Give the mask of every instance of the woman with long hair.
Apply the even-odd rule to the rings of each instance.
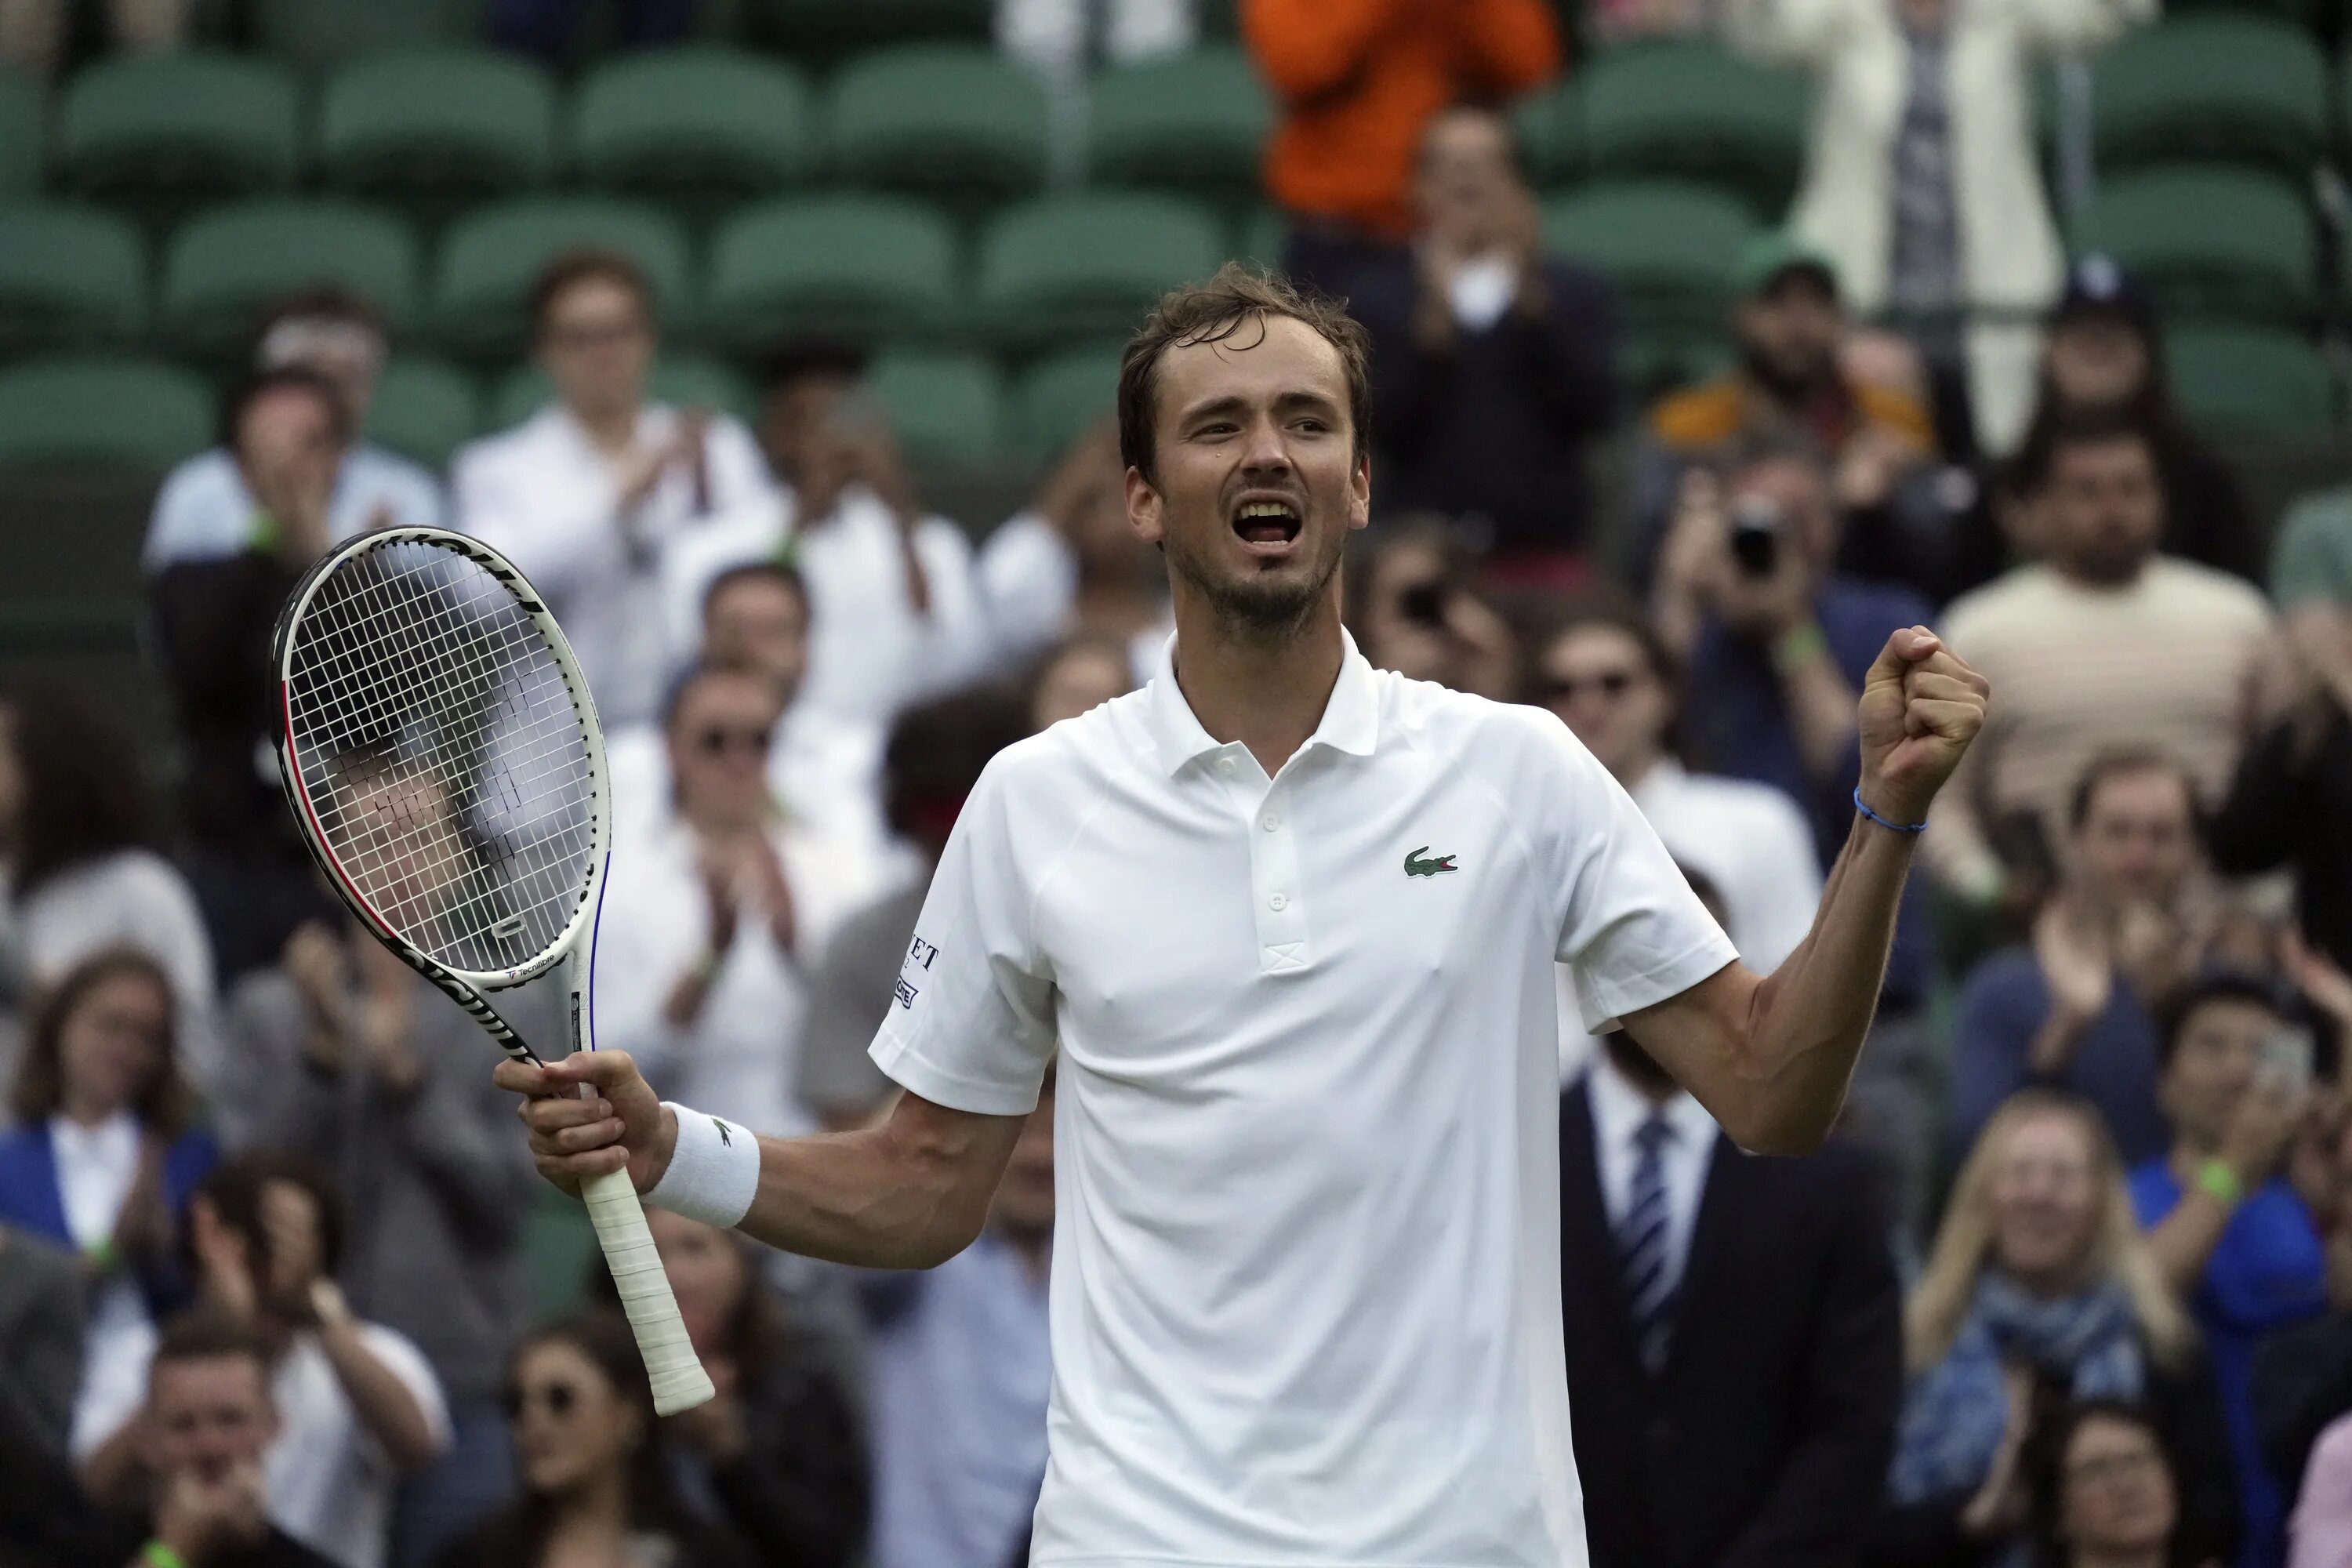
[[[627,1323],[616,1313],[595,1311],[563,1320],[527,1337],[514,1356],[507,1396],[521,1494],[436,1554],[436,1568],[747,1568],[754,1561],[732,1537],[692,1521],[677,1497],[646,1370]]]
[[[2102,1397],[2145,1402],[2181,1462],[2183,1541],[2203,1554],[2227,1559],[2238,1531],[2236,1504],[2219,1394],[2188,1316],[2168,1289],[2139,1230],[2119,1158],[2095,1111],[2074,1098],[2037,1088],[2016,1094],[1990,1119],[1959,1173],[1930,1254],[1905,1310],[1908,1384],[1891,1476],[1891,1504],[1873,1557],[1890,1565],[2023,1561],[2027,1500],[2021,1461],[2042,1411],[2057,1401]]]
[[[2043,1423],[2023,1461],[2029,1477],[2029,1521],[2033,1568],[2204,1568],[2204,1561],[2184,1557],[2177,1548],[2181,1509],[2173,1464],[2157,1424],[2145,1408],[2123,1399],[2094,1398],[2063,1405]]]
[[[84,1435],[110,1433],[143,1398],[142,1374],[158,1321],[188,1300],[176,1245],[192,1191],[218,1158],[212,1138],[191,1126],[191,1100],[174,1060],[174,992],[162,966],[143,952],[121,948],[100,951],[72,967],[47,993],[34,1014],[8,1104],[17,1127],[0,1140],[0,1220],[62,1244],[82,1258],[88,1309],[83,1382],[76,1402],[75,1429]]]

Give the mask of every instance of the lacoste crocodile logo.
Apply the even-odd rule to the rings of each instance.
[[[1449,854],[1429,858],[1422,858],[1427,852],[1429,847],[1425,845],[1408,853],[1404,858],[1403,868],[1407,877],[1431,877],[1442,872],[1450,873],[1460,869],[1454,863],[1454,854]]]

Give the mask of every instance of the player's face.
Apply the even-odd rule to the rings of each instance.
[[[1641,644],[1614,626],[1596,625],[1572,629],[1554,641],[1544,656],[1542,669],[1545,701],[1612,773],[1622,778],[1647,766],[1659,753],[1673,710],[1664,687],[1653,671]]]
[[[1292,635],[1327,601],[1336,614],[1337,574],[1347,534],[1369,521],[1370,467],[1354,456],[1346,378],[1338,350],[1306,323],[1285,316],[1243,322],[1226,341],[1172,346],[1161,354],[1155,375],[1154,484],[1132,470],[1127,479],[1128,508],[1139,536],[1165,549],[1181,614],[1187,598],[1202,603],[1230,630],[1276,639]]]
[[[2084,1131],[2071,1116],[2050,1114],[2030,1117],[2014,1127],[1993,1171],[1990,1194],[1993,1256],[2004,1270],[2021,1280],[2062,1284],[2073,1281],[2090,1256],[2099,1201],[2095,1152]]]
[[[509,1395],[509,1418],[519,1464],[527,1489],[540,1496],[562,1495],[620,1471],[641,1437],[639,1417],[592,1359],[572,1344],[552,1339],[530,1346],[519,1357]]]
[[[206,1481],[215,1481],[236,1465],[257,1461],[276,1433],[277,1423],[261,1367],[250,1355],[230,1354],[157,1363],[151,1373],[147,1463],[165,1477],[191,1472]]]
[[[79,1115],[109,1115],[133,1102],[156,1072],[168,1047],[169,1001],[148,976],[125,972],[100,982],[88,992],[65,1022],[59,1041],[65,1103],[68,1110]]]
[[[762,575],[739,578],[713,595],[707,606],[704,624],[704,657],[713,662],[751,665],[773,680],[787,704],[798,691],[806,674],[809,628],[806,605],[799,593],[774,577]]]
[[[2112,901],[2134,900],[2167,903],[2178,893],[2194,866],[2197,852],[2187,786],[2179,775],[2164,768],[2108,775],[2094,792],[2075,841],[2080,871],[2096,891]]]

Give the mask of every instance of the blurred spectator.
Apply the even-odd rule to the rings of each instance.
[[[2326,1429],[2352,1412],[2352,1121],[2339,1103],[2335,1117],[2320,1119],[2298,1156],[2312,1162],[2333,1194],[2333,1204],[2313,1205],[2326,1249],[2326,1316],[2275,1330],[2258,1343],[2252,1362],[2252,1403],[2263,1452],[2284,1495],[2322,1502],[2323,1510],[2339,1509],[2352,1493],[2339,1482],[2323,1482],[2315,1491],[2305,1484],[2307,1467],[2317,1460],[2316,1447]]]
[[[862,1422],[839,1373],[840,1352],[800,1323],[781,1297],[761,1281],[755,1246],[744,1237],[659,1209],[647,1208],[646,1220],[696,1352],[718,1391],[711,1400],[663,1423],[672,1474],[688,1512],[726,1525],[771,1563],[841,1568],[856,1561],[868,1527],[870,1478]],[[601,1304],[617,1312],[621,1301],[601,1258],[591,1265],[591,1289]]]
[[[1030,726],[1040,731],[1066,719],[1077,717],[1138,687],[1129,649],[1117,641],[1097,635],[1079,633],[1061,640],[1038,661],[1028,682]]]
[[[2226,973],[2203,976],[2183,992],[2166,1018],[2158,1093],[2174,1136],[2168,1156],[2142,1164],[2132,1173],[2132,1194],[2152,1253],[2173,1286],[2186,1297],[2210,1348],[2222,1395],[2248,1531],[2242,1568],[2272,1568],[2283,1560],[2286,1500],[2263,1457],[2252,1409],[2252,1351],[2263,1335],[2325,1310],[2326,1258],[2313,1207],[2333,1205],[2334,1193],[2310,1190],[2307,1169],[2286,1159],[2312,1104],[2315,1038],[2269,982]]]
[[[2226,799],[2207,826],[2215,863],[2224,872],[2244,876],[2284,866],[2294,870],[2298,923],[2311,942],[2338,969],[2352,965],[2352,616],[2327,602],[2306,602],[2285,609],[2286,621],[2257,688],[2256,733],[2241,759]]]
[[[185,1563],[190,1568],[331,1568],[332,1560],[290,1532],[273,1517],[266,1477],[270,1456],[286,1433],[269,1373],[269,1352],[251,1324],[214,1311],[181,1316],[165,1327],[150,1363],[141,1368],[145,1399],[137,1425],[141,1462],[153,1481],[144,1502],[94,1518],[68,1520],[59,1528],[61,1563],[95,1568],[153,1568],[162,1563]],[[60,1496],[54,1506],[63,1515],[69,1500]]]
[[[650,1384],[629,1326],[618,1315],[600,1312],[571,1318],[530,1335],[513,1359],[506,1401],[522,1488],[520,1497],[446,1547],[434,1560],[435,1568],[562,1568],[574,1563],[671,1563],[680,1568],[746,1568],[756,1560],[733,1537],[689,1518],[670,1476],[668,1448],[654,1409]]]
[[[52,74],[68,53],[74,18],[100,8],[76,0],[0,0],[0,66],[44,78]],[[115,48],[127,53],[148,54],[175,49],[184,43],[191,6],[188,0],[108,0],[103,7],[108,38]]]
[[[1517,642],[1507,622],[1470,587],[1467,560],[1447,519],[1423,513],[1390,517],[1350,547],[1356,559],[1343,576],[1348,625],[1372,666],[1496,700],[1513,700],[1519,677]]]
[[[2326,611],[2315,622],[2315,630],[2335,632],[2316,644],[2316,651],[2332,651],[2336,656],[2328,668],[2333,674],[2352,663],[2352,640],[2343,637],[2342,618],[2352,610],[2352,486],[2313,492],[2296,499],[2281,520],[2271,551],[2270,586],[2273,599],[2291,626],[2296,625],[2306,609]]]
[[[191,1126],[193,1108],[175,1059],[173,1003],[167,978],[152,960],[134,950],[103,950],[68,971],[45,996],[32,1022],[9,1103],[18,1129],[0,1139],[0,1220],[73,1249],[79,1256],[86,1298],[87,1345],[74,1421],[75,1433],[103,1435],[135,1408],[143,1394],[138,1366],[154,1342],[154,1323],[190,1298],[176,1250],[192,1192],[218,1157],[212,1137]]]
[[[151,849],[143,771],[124,731],[89,703],[56,690],[26,689],[0,695],[0,946],[19,999],[36,999],[81,961],[105,949],[127,946],[150,955],[169,977],[176,1016],[178,1067],[200,1092],[214,1079],[219,1062],[212,953],[196,902],[177,869]]]
[[[1606,286],[1594,273],[1541,254],[1537,211],[1510,122],[1493,110],[1461,105],[1432,117],[1422,142],[1414,188],[1419,224],[1410,257],[1365,271],[1350,295],[1349,310],[1369,331],[1381,505],[1391,510],[1430,510],[1460,519],[1477,535],[1490,573],[1547,587],[1576,586],[1587,574],[1596,528],[1584,470],[1589,449],[1609,428],[1614,395],[1615,310]]]
[[[712,581],[702,597],[698,663],[746,668],[770,680],[784,707],[765,764],[769,790],[784,816],[835,841],[855,843],[879,854],[885,838],[877,796],[882,735],[877,727],[823,713],[803,700],[811,641],[811,608],[806,583],[796,568],[779,560],[757,560],[726,569]],[[614,806],[614,841],[625,844],[666,817],[670,806],[670,773],[663,727],[656,721],[613,732],[607,742],[607,762]]]
[[[400,1333],[425,1355],[443,1389],[452,1434],[446,1452],[407,1482],[397,1521],[402,1560],[411,1562],[507,1494],[509,1454],[499,1404],[506,1361],[529,1310],[519,1234],[538,1186],[526,1146],[514,1135],[512,1098],[492,1085],[479,1026],[453,1002],[347,920],[305,924],[289,939],[280,963],[250,975],[229,996],[225,1018],[232,1067],[219,1103],[223,1130],[232,1145],[296,1155],[333,1172],[348,1201],[338,1278],[355,1314]],[[509,993],[499,1010],[527,1040],[554,1034],[544,996]]]
[[[806,1026],[808,999],[803,966],[846,912],[874,896],[880,873],[866,847],[833,840],[776,812],[764,767],[782,711],[772,685],[751,668],[704,665],[680,679],[664,715],[673,808],[614,862],[603,909],[596,981],[598,1035],[603,1047],[626,1048],[665,1095],[688,1103],[720,1105],[743,1122],[779,1134],[812,1130],[814,1119],[794,1093],[799,1037]]]
[[[868,1274],[862,1283],[873,1332],[871,1352],[876,1495],[870,1568],[939,1568],[944,1564],[1005,1564],[1027,1561],[1027,1531],[1045,1472],[1046,1408],[1051,1380],[1046,1289],[1055,1209],[1053,1152],[1054,1073],[1049,1064],[1036,1107],[1024,1124],[992,1205],[987,1226],[972,1245],[927,1274]]]
[[[889,1006],[934,868],[965,801],[992,757],[1032,731],[1019,704],[996,691],[977,689],[919,704],[901,713],[893,729],[884,762],[886,811],[891,831],[920,860],[918,873],[844,920],[810,973],[808,1023],[798,1068],[797,1096],[830,1131],[862,1125],[895,1095],[895,1087],[871,1061],[867,1051]]]
[[[1794,229],[1832,256],[1858,310],[1902,320],[1927,358],[1947,433],[1972,432],[1976,447],[2004,454],[2019,440],[2032,410],[2036,332],[2020,314],[2042,310],[2058,292],[2064,257],[2040,177],[2030,78],[2043,56],[2090,51],[2157,12],[2155,0],[2027,0],[2000,8],[1951,4],[1947,0],[1725,0],[1724,26],[1733,45],[1768,63],[1807,67],[1819,79],[1806,174],[1791,216]]]
[[[270,1521],[344,1568],[383,1568],[396,1479],[431,1464],[449,1445],[448,1420],[437,1384],[422,1353],[403,1334],[356,1317],[335,1281],[344,1235],[340,1198],[323,1173],[299,1160],[247,1154],[223,1162],[202,1182],[192,1201],[187,1239],[205,1307],[257,1334],[268,1356],[270,1391],[279,1422],[262,1460],[262,1483]],[[82,1458],[83,1482],[93,1498],[109,1504],[131,1493],[152,1458],[153,1412],[128,1422]]]
[[[2023,1089],[1990,1120],[1959,1173],[1932,1251],[1906,1308],[1906,1353],[1911,1373],[1891,1476],[1891,1509],[1881,1523],[1871,1560],[1895,1568],[2000,1562],[2016,1552],[2028,1520],[2023,1456],[2046,1390],[2062,1399],[2107,1397],[2145,1402],[2178,1468],[2185,1563],[2228,1554],[2238,1527],[2218,1390],[2195,1333],[2137,1227],[2121,1163],[2095,1112],[2071,1098],[2043,1089]]]
[[[784,488],[672,544],[663,565],[665,613],[674,655],[693,645],[696,612],[710,582],[730,567],[758,560],[785,560],[801,571],[811,598],[812,640],[803,700],[829,720],[885,726],[899,708],[973,679],[990,657],[988,620],[967,537],[956,524],[919,507],[882,407],[864,384],[866,355],[848,343],[812,338],[789,345],[772,361],[760,435]]]
[[[1196,0],[994,0],[994,31],[999,47],[1007,54],[1045,70],[1082,74],[1100,61],[1131,63],[1185,52],[1192,47],[1197,34]]]
[[[1719,471],[1762,446],[1810,447],[1831,466],[1833,502],[1851,522],[1840,547],[1844,564],[1868,566],[1872,574],[1919,579],[1927,564],[1893,537],[1908,524],[1896,518],[1922,505],[1911,492],[1927,479],[1936,437],[1913,381],[1916,359],[1887,350],[1881,333],[1869,352],[1845,352],[1852,338],[1835,269],[1824,255],[1789,235],[1759,236],[1736,260],[1739,296],[1731,321],[1737,363],[1722,376],[1662,398],[1647,416],[1643,446],[1636,463],[1633,554],[1636,577],[1646,583],[1663,567],[1661,553],[1696,469]]]
[[[604,723],[615,728],[646,718],[657,705],[666,667],[657,569],[663,547],[719,514],[766,498],[772,481],[751,434],[728,415],[647,402],[646,383],[657,346],[652,288],[634,261],[615,251],[578,249],[553,261],[536,283],[531,308],[539,362],[553,382],[557,400],[515,429],[467,445],[453,461],[457,525],[510,557],[550,601],[587,677]]]
[[[2291,1521],[2288,1568],[2343,1568],[2352,1562],[2352,1415],[2335,1421],[2318,1438]]]
[[[338,454],[345,445],[348,419],[331,384],[314,369],[293,366],[261,372],[234,390],[225,403],[224,442],[246,500],[247,533],[220,550],[188,554],[161,565],[150,581],[149,609],[156,667],[169,693],[182,752],[178,805],[190,874],[224,984],[272,961],[297,924],[334,911],[287,809],[274,743],[281,720],[272,652],[276,622],[293,587],[332,542]]]
[[[73,1484],[66,1464],[68,1434],[84,1359],[84,1279],[74,1252],[28,1230],[0,1221],[0,1563],[14,1563],[47,1534]]]
[[[628,47],[673,43],[687,37],[693,18],[694,0],[611,0],[610,4],[592,6],[590,0],[488,0],[490,37],[501,47],[532,55],[556,65],[572,60],[583,22],[593,9],[610,31],[611,47]]]
[[[1158,553],[1137,536],[1129,520],[1116,423],[1106,418],[1079,436],[1059,458],[1031,506],[992,531],[981,548],[976,567],[999,658],[1014,665],[1039,654],[1066,634],[1087,633],[1121,639],[1130,647],[1129,665],[1139,679],[1151,668],[1172,628],[1165,566]]]
[[[1354,292],[1358,268],[1412,234],[1413,170],[1426,124],[1437,112],[1463,100],[1501,100],[1528,91],[1559,74],[1562,50],[1554,11],[1540,0],[1240,0],[1240,21],[1245,45],[1274,92],[1280,119],[1265,158],[1266,191],[1293,221],[1282,269],[1297,283],[1344,300]]]
[[[1703,1109],[1620,1030],[1561,1105],[1565,1342],[1586,1521],[1594,1568],[1700,1568],[1748,1563],[1852,1563],[1881,1494],[1902,1387],[1901,1302],[1873,1174],[1856,1152],[1836,1146],[1801,1161],[1752,1159],[1729,1143]]]
[[[2043,1424],[2026,1459],[2033,1568],[2174,1568],[2174,1537],[2180,1522],[2179,1487],[2161,1432],[2149,1414],[2137,1404],[2111,1397],[2070,1401]]]
[[[318,535],[319,547],[386,526],[439,526],[446,521],[440,481],[418,465],[359,437],[388,351],[384,324],[373,304],[347,289],[331,285],[301,291],[275,304],[260,325],[249,360],[251,376],[266,381],[279,371],[302,371],[323,381],[340,405],[318,459],[326,468],[315,493],[298,492],[318,517],[287,517],[288,487],[257,483],[250,445],[239,440],[244,402],[232,403],[218,446],[175,467],[159,489],[142,558],[145,570],[154,574],[176,563],[215,559],[280,543],[284,530],[300,524]],[[275,442],[263,457],[294,457],[292,442]]]
[[[2157,1102],[2158,1011],[2194,969],[2211,918],[2210,889],[2201,878],[2192,785],[2179,766],[2155,752],[2126,749],[2096,756],[2072,790],[2062,886],[2034,918],[2030,946],[1992,954],[1979,963],[1964,983],[1953,1033],[1950,1101],[1951,1142],[1965,1150],[2000,1104],[2027,1083],[2067,1089],[2097,1108],[2126,1163],[2135,1164],[2161,1154],[2170,1141]]]
[[[1993,842],[2016,826],[2051,844],[2061,842],[2067,794],[2091,757],[2116,746],[2156,747],[2185,766],[2203,799],[2219,799],[2238,753],[2247,695],[2269,625],[2269,609],[2251,586],[2210,568],[2158,554],[2164,505],[2153,447],[2142,429],[2113,416],[2042,428],[2018,465],[2033,526],[2041,536],[2040,560],[1956,601],[1946,613],[1943,632],[2004,695],[1938,802],[1922,849],[1945,886],[1968,900],[1990,904],[2010,874]]]

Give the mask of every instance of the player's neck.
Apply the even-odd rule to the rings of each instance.
[[[1203,605],[1179,602],[1175,665],[1179,689],[1202,728],[1217,742],[1245,745],[1270,778],[1307,742],[1320,723],[1341,666],[1344,649],[1336,593],[1329,595],[1294,633],[1276,643],[1236,635]]]

